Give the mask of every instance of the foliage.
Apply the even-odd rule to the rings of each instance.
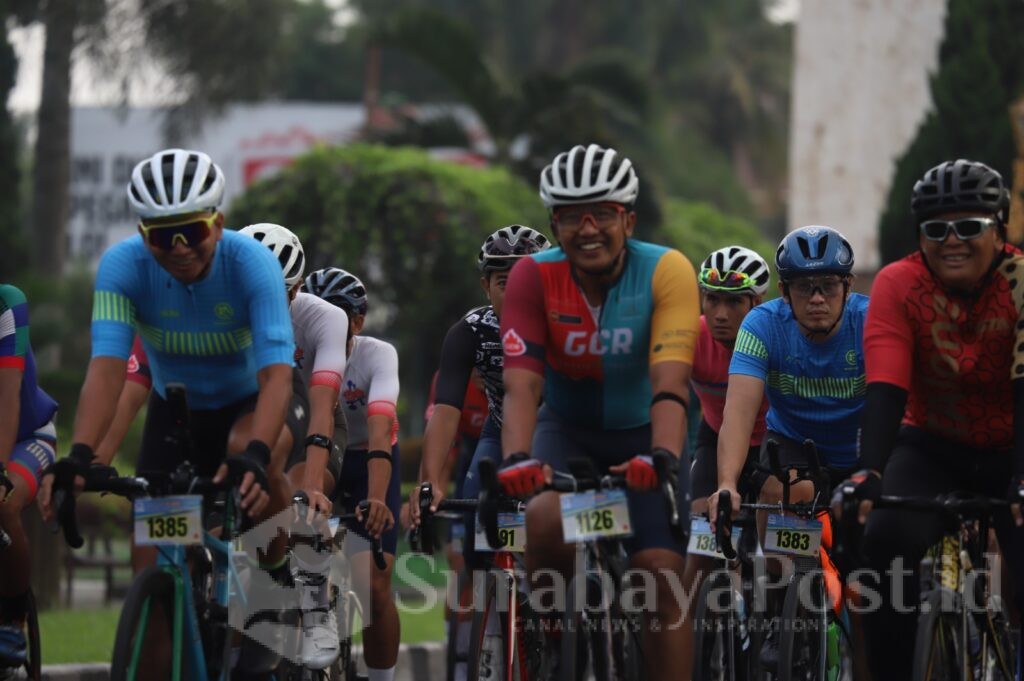
[[[15,124],[5,105],[0,111],[0,269],[6,279],[23,269],[27,253],[26,243],[22,233],[20,196],[19,198],[20,173],[18,165],[20,154],[19,135]],[[14,85],[18,61],[13,49],[5,34],[0,46],[0,100],[6,103],[9,93]],[[6,21],[9,11],[8,2],[0,0],[0,17]]]
[[[673,198],[665,201],[665,221],[662,228],[666,243],[682,251],[691,261],[697,270],[704,258],[713,251],[729,245],[741,245],[756,251],[773,267],[775,247],[767,241],[748,220],[722,213],[710,204],[703,202],[691,202]],[[768,298],[775,295],[775,288],[769,287]]]
[[[471,168],[431,159],[422,151],[408,148],[356,145],[342,148],[320,147],[300,158],[280,175],[252,186],[233,203],[228,224],[236,226],[265,221],[280,223],[294,230],[302,240],[307,256],[307,271],[333,264],[352,271],[362,278],[369,290],[371,313],[370,333],[393,339],[403,360],[402,373],[407,417],[418,424],[430,377],[436,365],[442,337],[450,325],[471,305],[485,302],[479,288],[475,259],[483,239],[499,226],[518,222],[541,228],[548,222],[534,189],[502,170]]]
[[[897,163],[885,211],[880,222],[880,248],[883,262],[890,262],[915,249],[917,242],[910,223],[910,196],[914,183],[930,168],[946,160],[965,158],[982,161],[997,169],[1009,181],[1015,145],[1007,106],[1024,92],[1024,44],[1018,35],[1024,23],[1024,4],[990,0],[950,0],[945,25],[945,37],[939,51],[939,71],[931,78],[931,90],[934,107],[923,120],[913,141]]]

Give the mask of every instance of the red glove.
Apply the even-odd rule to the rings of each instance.
[[[518,452],[504,460],[498,473],[498,480],[506,494],[515,497],[527,497],[536,494],[545,484],[542,462],[529,457],[526,453]]]
[[[658,485],[658,476],[653,464],[652,457],[647,455],[636,455],[628,462],[625,474],[625,478],[628,485],[631,489],[638,491],[651,491],[656,489]]]

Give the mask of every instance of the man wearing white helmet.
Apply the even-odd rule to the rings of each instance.
[[[294,489],[305,494],[311,510],[329,516],[332,510],[331,496],[341,476],[342,454],[346,445],[347,427],[344,411],[337,406],[346,365],[349,319],[345,311],[309,293],[300,292],[305,268],[305,257],[301,243],[297,236],[285,227],[268,222],[245,227],[239,232],[255,239],[269,248],[278,260],[283,273],[295,339],[296,392],[308,393],[309,420],[308,433],[292,450],[286,465],[286,473]],[[339,652],[337,620],[330,611],[327,580],[331,557],[329,552],[318,554],[302,543],[294,547],[292,572],[300,588],[303,634],[301,653],[303,665],[315,669],[325,669],[336,659]]]
[[[75,419],[71,450],[57,484],[65,488],[97,462],[93,453],[111,424],[126,375],[126,366],[136,331],[150,360],[154,389],[147,413],[138,471],[174,471],[184,455],[172,435],[175,423],[165,396],[168,383],[186,384],[198,474],[239,481],[242,509],[252,519],[263,519],[286,508],[290,497],[283,469],[293,437],[285,425],[292,393],[293,335],[278,263],[268,250],[246,237],[223,229],[224,216],[217,210],[224,193],[225,176],[204,152],[168,148],[137,164],[127,189],[129,202],[139,216],[138,235],[110,247],[102,257],[96,276],[92,325],[92,352]],[[267,569],[284,560],[284,541],[271,543],[260,561]],[[133,565],[138,570],[155,561],[155,550],[133,549]],[[299,438],[305,434],[304,413],[292,425]],[[151,626],[153,641],[160,640],[159,626]],[[50,514],[48,488],[42,501]]]
[[[707,497],[717,490],[717,457],[718,433],[722,425],[729,366],[740,325],[750,310],[761,303],[769,285],[770,273],[768,264],[759,254],[743,246],[733,245],[713,251],[702,264],[698,275],[702,312],[690,384],[701,401],[702,415],[697,433],[694,459],[691,470],[692,513],[703,514],[707,509]],[[698,594],[704,576],[713,568],[714,559],[692,553],[688,556],[682,584],[686,594]],[[757,453],[765,431],[765,416],[769,403],[764,398],[750,440],[748,468],[757,461]],[[686,669],[692,668],[693,637],[687,636],[683,638]],[[690,600],[686,627],[692,627],[691,617],[696,598]],[[750,473],[745,471],[744,484]]]
[[[654,461],[678,470],[678,512],[684,519],[689,514],[687,466],[677,464],[684,447],[690,376],[699,324],[699,300],[693,267],[680,251],[632,239],[637,217],[633,209],[640,183],[629,159],[593,143],[561,153],[540,174],[540,196],[551,212],[551,228],[560,246],[518,261],[509,275],[501,327],[504,356],[504,427],[502,431],[503,462],[498,478],[506,493],[524,497],[534,494],[544,484],[543,462],[562,472],[571,458],[591,458],[599,471],[625,474],[632,536],[624,540],[632,568],[647,572],[657,589],[644,631],[645,658],[658,661],[645,669],[650,679],[685,678],[681,659],[682,611],[671,590],[683,573],[686,527],[670,527]],[[526,567],[534,579],[553,567],[565,580],[573,576],[575,547],[564,543],[558,494],[546,491],[530,501],[527,511]],[[551,595],[548,584],[537,578],[534,586]]]

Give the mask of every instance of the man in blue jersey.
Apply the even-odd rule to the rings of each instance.
[[[832,487],[857,469],[857,435],[865,394],[865,368],[862,338],[868,297],[850,292],[854,254],[848,241],[837,231],[828,227],[810,226],[794,230],[783,239],[775,255],[782,297],[753,308],[742,321],[731,360],[725,407],[718,445],[718,487],[730,491],[734,513],[742,500],[737,492],[748,454],[750,439],[766,390],[770,405],[766,418],[767,431],[761,448],[761,463],[767,467],[766,443],[773,440],[780,444],[779,458],[783,468],[804,467],[803,440],[814,440],[822,463],[829,472]],[[778,504],[782,499],[782,484],[770,477],[761,488],[759,501]],[[814,493],[812,484],[805,481],[791,487],[791,501],[810,501]],[[769,667],[776,662],[777,649],[771,636],[762,654],[762,662]],[[709,498],[709,515],[714,520],[718,504],[718,493]]]
[[[279,262],[265,246],[245,235],[223,230],[224,217],[217,209],[224,193],[224,175],[204,152],[168,148],[137,164],[127,190],[130,204],[140,217],[139,235],[115,245],[104,254],[97,271],[91,332],[92,352],[75,419],[70,460],[81,474],[94,462],[94,451],[113,420],[134,335],[138,332],[151,364],[154,390],[149,402],[138,471],[173,470],[181,463],[182,452],[172,436],[175,424],[166,399],[166,385],[183,382],[187,389],[197,474],[240,481],[241,506],[250,518],[263,519],[288,507],[291,494],[283,469],[291,449],[305,440],[307,411],[300,402],[293,405],[292,368],[295,344]],[[259,556],[261,566],[282,583],[289,580],[282,536]],[[137,570],[155,560],[155,552],[134,550],[133,562]]]
[[[0,403],[3,407],[0,411],[0,541],[6,536],[7,546],[0,551],[0,678],[5,678],[6,667],[24,664],[26,656],[26,639],[23,631],[28,609],[31,565],[28,541],[21,522],[21,511],[35,499],[42,471],[53,462],[56,439],[55,416],[58,404],[37,386],[35,362],[30,344],[28,304],[22,292],[15,286],[0,284]]]

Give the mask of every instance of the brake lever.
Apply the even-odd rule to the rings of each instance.
[[[380,538],[373,538],[371,543],[374,562],[376,566],[379,570],[385,570],[387,566],[381,540]],[[369,500],[363,500],[358,503],[358,507],[365,518],[369,510]]]
[[[731,539],[731,533],[726,531],[731,529],[732,519],[731,493],[727,490],[721,490],[718,494],[718,503],[715,521],[715,528],[716,540],[721,551],[724,557],[729,560],[735,559],[737,554]]]

